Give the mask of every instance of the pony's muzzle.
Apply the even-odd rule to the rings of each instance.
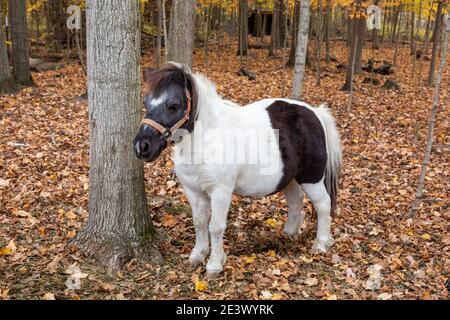
[[[142,138],[138,140],[137,140],[135,144],[135,148],[136,156],[139,158],[144,158],[142,159],[148,158],[150,157],[151,149],[151,142],[149,138]]]

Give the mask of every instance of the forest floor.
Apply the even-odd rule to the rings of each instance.
[[[407,214],[414,196],[425,143],[428,120],[432,103],[433,89],[417,85],[418,76],[413,77],[408,45],[401,47],[394,75],[374,77],[380,80],[393,79],[401,86],[397,92],[362,82],[367,73],[356,76],[353,104],[348,110],[349,93],[340,91],[346,72],[335,67],[340,62],[346,63],[347,48],[335,42],[333,52],[338,61],[327,65],[323,61],[321,85],[317,87],[314,67],[307,70],[303,100],[313,105],[327,102],[337,120],[344,147],[343,177],[338,212],[333,221],[332,230],[336,242],[328,254],[314,254],[310,251],[315,234],[310,203],[304,204],[307,217],[305,235],[298,241],[289,240],[281,231],[288,215],[285,201],[280,194],[257,200],[234,197],[230,212],[225,244],[228,257],[223,277],[206,281],[204,266],[192,271],[185,261],[195,241],[189,206],[179,184],[170,175],[172,164],[167,150],[158,162],[145,164],[146,188],[154,223],[169,237],[160,247],[165,263],[161,265],[145,265],[133,260],[114,279],[77,251],[68,250],[67,242],[78,232],[86,220],[88,195],[88,114],[86,102],[75,99],[85,91],[85,79],[79,66],[72,63],[58,70],[32,74],[37,87],[24,89],[18,94],[0,97],[0,299],[400,299],[448,299],[449,293],[445,285],[450,277],[449,190],[450,137],[449,132],[450,70],[448,64],[442,81],[441,100],[433,150],[426,180],[426,193],[415,219],[408,219]],[[209,58],[209,67],[204,66],[202,49],[196,51],[194,70],[205,74],[215,82],[219,93],[241,104],[268,97],[290,96],[292,69],[283,69],[284,56],[280,50],[277,58],[267,59],[267,50],[250,50],[247,67],[258,76],[254,82],[237,75],[239,63],[235,47],[212,48]],[[392,61],[393,50],[387,46],[376,51],[376,59]],[[417,62],[422,65],[423,84],[429,67],[429,61]],[[369,46],[364,52],[364,62],[372,56]],[[145,57],[142,64],[149,67],[152,57]]]

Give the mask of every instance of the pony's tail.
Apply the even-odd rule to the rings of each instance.
[[[331,199],[331,215],[333,215],[337,206],[337,197],[339,182],[342,159],[342,148],[340,138],[340,136],[333,117],[328,109],[326,105],[321,105],[316,112],[321,119],[323,124],[326,136],[327,153],[328,153],[324,177],[324,183],[327,191]]]

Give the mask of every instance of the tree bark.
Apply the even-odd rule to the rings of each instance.
[[[308,42],[310,15],[310,0],[302,0],[300,4],[299,22],[297,44],[295,59],[294,76],[292,92],[292,98],[298,100],[302,97],[303,82],[307,55]]]
[[[239,0],[239,29],[238,34],[239,32],[238,39],[238,52],[237,54],[241,56],[246,56],[248,53],[248,0]]]
[[[143,164],[134,155],[132,143],[133,136],[139,127],[141,103],[140,92],[140,27],[139,0],[87,0],[87,27],[89,116],[90,132],[89,214],[87,223],[74,239],[73,243],[84,253],[93,257],[113,274],[132,258],[150,262],[160,262],[162,258],[158,250],[154,247],[155,229],[151,221],[148,211],[144,187]]]
[[[422,163],[417,190],[409,214],[410,218],[414,217],[419,207],[420,201],[422,197],[425,180],[426,172],[430,159],[433,142],[434,130],[439,103],[440,86],[443,72],[445,65],[446,61],[446,57],[448,45],[448,41],[450,30],[450,14],[447,18],[446,28],[443,47],[442,48],[441,61],[437,78],[435,86],[434,97],[433,102],[428,129],[428,135],[423,162]]]
[[[161,37],[162,29],[163,18],[162,11],[162,5],[161,0],[157,0],[156,2],[157,8],[157,34],[156,53],[155,57],[156,59],[156,67],[159,68],[161,61],[161,53],[162,41]]]
[[[354,31],[351,33],[350,44],[350,48],[348,57],[348,61],[346,71],[346,77],[345,82],[341,90],[348,91],[351,87],[354,73],[359,73],[361,70],[361,62],[362,50],[364,42],[366,23],[364,16],[361,14],[362,8],[362,0],[358,0],[355,11],[359,12],[358,16],[353,19],[349,16],[349,23]]]
[[[12,56],[13,74],[17,83],[26,86],[33,85],[30,69],[29,62],[28,35],[26,13],[26,0],[9,0],[9,17],[12,45]]]
[[[297,44],[298,31],[299,19],[300,2],[299,0],[295,0],[294,9],[293,23],[292,34],[291,39],[290,52],[288,60],[286,64],[287,67],[294,67],[295,63],[295,56]]]
[[[443,2],[444,1],[440,0],[438,2],[438,6],[436,15],[435,24],[433,35],[433,44],[431,60],[430,64],[430,68],[427,82],[428,86],[433,86],[434,84],[435,70],[436,66],[437,54],[441,37],[441,24],[442,20],[441,18],[442,12]]]
[[[169,47],[168,60],[180,63],[192,68],[194,44],[194,31],[196,14],[195,13],[195,0],[173,0],[169,34]]]
[[[325,35],[324,33],[325,39],[325,60],[328,65],[331,61],[330,39],[330,34],[331,14],[332,14],[331,7],[332,5],[331,0],[327,0],[327,5],[325,21]]]
[[[5,44],[6,39],[3,30],[3,20],[2,11],[0,7],[0,94],[10,93],[15,92],[16,88],[15,82],[10,70],[7,51],[6,42]]]

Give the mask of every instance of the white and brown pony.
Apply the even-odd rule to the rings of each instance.
[[[192,209],[193,222],[196,230],[196,242],[188,260],[194,267],[203,262],[210,253],[206,268],[209,277],[220,273],[226,260],[226,255],[223,248],[223,238],[227,223],[227,217],[232,195],[262,197],[282,191],[285,196],[288,206],[288,219],[283,231],[291,237],[300,233],[304,217],[302,210],[304,193],[310,199],[317,213],[318,220],[317,235],[312,249],[325,253],[333,243],[331,232],[331,215],[336,207],[337,190],[341,160],[341,147],[339,135],[333,118],[325,107],[312,107],[302,102],[286,99],[266,99],[241,107],[221,97],[211,82],[201,75],[193,74],[184,66],[170,62],[160,70],[146,72],[145,79],[147,86],[144,99],[146,114],[134,143],[137,157],[148,162],[158,158],[162,150],[168,146],[170,140],[175,141],[174,154],[175,172],[183,187]]]

